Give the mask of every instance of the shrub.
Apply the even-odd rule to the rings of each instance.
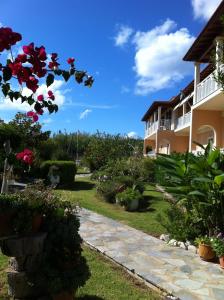
[[[48,175],[49,173],[50,167],[55,166],[57,169],[58,167],[58,174],[60,177],[60,184],[66,184],[64,185],[71,184],[75,181],[74,180],[77,169],[75,163],[72,161],[46,161],[42,163],[40,167],[41,173],[42,178],[47,179],[48,179]]]
[[[157,217],[157,220],[162,224],[169,234],[171,238],[184,242],[189,241],[193,242],[197,236],[198,237],[203,231],[203,225],[201,220],[197,220],[192,214],[189,214],[180,207],[176,206],[177,205],[172,205],[171,208],[167,209],[165,215],[167,216],[160,215],[160,213]]]
[[[112,181],[108,181],[104,182],[99,182],[96,187],[96,190],[99,195],[106,201],[110,203],[115,203],[115,198],[117,191],[118,193],[119,187],[119,183]]]
[[[122,192],[117,194],[116,197],[117,202],[122,206],[123,206],[128,210],[130,209],[131,205],[131,203],[135,200],[139,201],[143,199],[143,197],[141,193],[137,190],[135,190],[131,188],[128,188]]]

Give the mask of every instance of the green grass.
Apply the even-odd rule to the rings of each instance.
[[[0,298],[1,300],[5,300],[9,298],[6,297],[7,293],[6,276],[5,270],[8,264],[8,260],[7,257],[3,256],[0,250]]]
[[[91,277],[87,282],[85,286],[79,289],[76,294],[76,299],[79,300],[154,300],[161,299],[158,294],[152,291],[145,285],[139,281],[135,279],[122,269],[102,256],[102,255],[84,246],[84,255],[90,268],[91,273]],[[3,271],[7,265],[7,258],[0,254],[0,299],[3,300],[9,299],[7,296],[7,289],[5,273]]]
[[[145,209],[139,212],[129,212],[125,211],[122,207],[118,205],[112,204],[106,202],[96,195],[95,184],[88,178],[77,178],[75,183],[73,187],[69,190],[60,190],[58,191],[65,199],[78,204],[83,207],[96,212],[103,215],[122,222],[123,223],[152,235],[157,236],[166,231],[158,221],[156,217],[158,213],[163,214],[165,210],[169,207],[169,203],[165,201],[161,193],[156,191],[154,187],[146,184],[146,190],[144,193],[147,203]]]

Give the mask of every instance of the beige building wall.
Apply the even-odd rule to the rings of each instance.
[[[157,134],[157,153],[166,153],[168,146],[167,146],[169,143],[169,154],[173,152],[178,152],[183,153],[187,151],[189,146],[189,137],[187,136],[177,136],[173,131],[169,131],[165,130],[163,131],[158,131]]]
[[[224,144],[223,128],[224,122],[221,110],[220,111],[198,110],[193,110],[192,113],[191,136],[191,141],[189,147],[190,147],[190,151],[197,150],[198,150],[198,148],[193,142],[195,141],[206,145],[211,136],[212,138],[212,132],[214,132],[214,146],[221,148],[223,148]],[[207,138],[207,143],[206,141]]]

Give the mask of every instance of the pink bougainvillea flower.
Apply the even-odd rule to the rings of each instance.
[[[48,92],[48,98],[52,100],[55,100],[55,97],[52,91],[50,89]]]
[[[67,63],[71,65],[74,64],[75,59],[73,58],[68,58],[67,61]]]
[[[16,154],[16,159],[20,160],[26,164],[31,165],[33,163],[34,157],[33,152],[29,149],[25,149],[21,152]]]
[[[58,55],[57,53],[52,53],[51,56],[51,58],[53,61],[57,59]]]
[[[44,97],[41,93],[39,96],[38,94],[37,100],[39,101],[43,101],[44,99]]]
[[[28,113],[27,111],[27,116],[33,119],[33,123],[34,122],[38,121],[39,118],[36,112],[30,111]]]
[[[34,94],[38,88],[39,87],[37,83],[38,83],[38,81],[34,76],[30,76],[28,81],[26,81],[26,84],[27,88],[33,91]]]
[[[8,50],[12,47],[11,46],[15,44],[22,39],[22,38],[21,34],[14,32],[13,32],[11,28],[5,27],[1,27],[0,30],[0,52],[5,51],[3,50]]]
[[[36,114],[32,111],[28,111],[30,112],[27,112],[27,116],[29,117],[33,117],[34,114]]]
[[[29,45],[25,46],[23,46],[23,52],[28,55],[33,55],[34,53],[34,43],[30,43]]]

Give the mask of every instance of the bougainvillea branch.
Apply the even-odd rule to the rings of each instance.
[[[72,76],[78,84],[83,83],[86,87],[91,87],[93,83],[93,78],[84,71],[77,70],[74,63],[76,59],[72,58],[68,58],[66,62],[70,65],[68,70],[61,69],[57,53],[52,53],[50,56],[50,61],[48,61],[48,56],[44,46],[38,47],[31,43],[22,47],[22,52],[15,57],[11,56],[4,65],[0,63],[0,85],[3,95],[13,101],[20,99],[22,103],[26,102],[33,107],[33,111],[28,112],[28,116],[32,118],[34,122],[38,120],[38,115],[42,115],[45,108],[51,113],[58,111],[58,107],[54,102],[55,96],[51,90],[48,91],[47,95],[35,95],[39,87],[39,79],[44,78],[48,88],[53,84],[56,76],[61,76],[67,82]],[[12,52],[12,46],[23,39],[20,33],[13,32],[11,28],[6,28],[2,27],[0,30],[0,53],[6,50]],[[31,96],[23,96],[22,91],[23,86],[27,88],[31,91]],[[15,79],[19,85],[19,89],[13,89],[10,84],[12,79]]]

